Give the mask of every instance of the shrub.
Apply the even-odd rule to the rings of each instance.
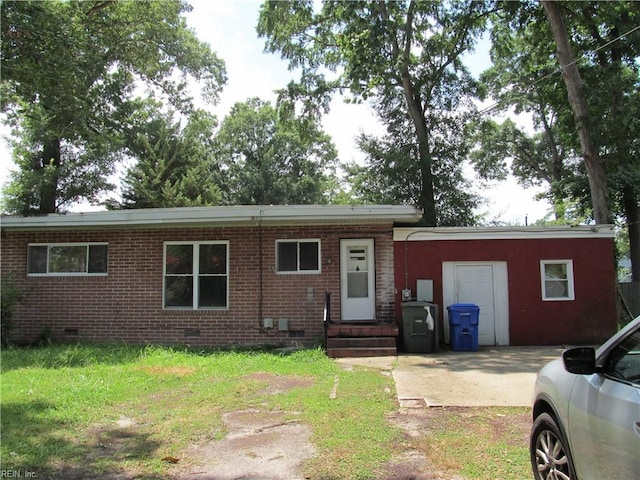
[[[3,276],[1,281],[0,296],[1,300],[0,321],[0,334],[3,345],[4,344],[8,343],[10,329],[14,306],[26,296],[25,290],[19,287],[17,283],[11,274]]]

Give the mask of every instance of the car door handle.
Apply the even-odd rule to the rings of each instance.
[[[640,436],[640,421],[636,422],[635,422],[634,426],[634,430],[637,435]]]

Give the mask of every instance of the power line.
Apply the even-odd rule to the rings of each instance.
[[[588,54],[595,53],[622,39],[640,29],[640,25],[639,25],[624,33],[591,51],[585,53],[578,58],[563,67],[558,67],[552,72],[526,85],[525,88],[529,88],[534,86],[548,78],[558,73],[561,73],[563,69],[578,62],[584,58],[586,58]],[[483,109],[478,111],[479,114],[483,114],[492,110],[498,106],[501,102],[497,101]],[[421,143],[420,141],[416,142],[409,142],[399,147],[408,149]]]
[[[581,56],[565,66],[561,66],[552,72],[531,83],[525,85],[525,89],[528,89],[557,74],[562,72],[563,69],[577,63],[592,53],[596,53],[614,43],[618,41],[640,29],[640,24],[627,32],[598,47],[592,51],[586,52]],[[486,113],[497,107],[501,103],[498,101],[479,111],[480,114]]]

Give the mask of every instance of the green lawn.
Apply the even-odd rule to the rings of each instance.
[[[9,348],[2,351],[1,401],[2,413],[2,470],[33,472],[40,478],[55,474],[59,478],[78,476],[94,477],[124,468],[142,478],[162,478],[168,466],[162,459],[168,455],[183,459],[188,445],[223,438],[226,432],[220,416],[226,412],[252,408],[293,411],[312,428],[317,457],[308,462],[307,468],[312,478],[364,479],[374,477],[377,469],[390,458],[401,432],[387,424],[386,415],[396,409],[391,380],[377,372],[358,370],[349,372],[340,368],[320,350],[308,350],[287,354],[260,352],[210,352],[175,348],[108,346],[56,346],[28,349]],[[110,455],[100,455],[100,439],[110,433],[106,427],[124,418],[136,419],[135,439],[126,438],[127,448]],[[257,372],[304,379],[302,386],[274,394],[264,394],[264,384],[251,378]],[[334,400],[329,397],[338,379],[339,393]]]
[[[519,480],[531,480],[532,476],[528,448],[528,435],[531,424],[530,409],[521,407],[451,407],[428,409],[424,418],[428,433],[415,440],[415,447],[419,450],[427,453],[438,470],[469,479],[488,480],[500,479]],[[445,452],[438,455],[434,452]]]
[[[372,369],[344,370],[320,350],[305,350],[292,353],[233,351],[198,351],[185,348],[141,347],[118,345],[54,345],[41,348],[4,348],[1,353],[1,471],[32,472],[39,478],[73,479],[98,478],[119,472],[126,478],[157,480],[168,478],[175,467],[162,460],[168,456],[181,459],[180,467],[189,465],[189,447],[220,440],[228,433],[221,418],[225,413],[251,409],[283,413],[310,427],[316,454],[305,463],[305,475],[311,480],[345,480],[386,479],[384,467],[404,451],[421,451],[441,478],[492,479],[496,478],[531,479],[526,442],[529,425],[528,409],[437,409],[419,410],[418,424],[423,435],[409,438],[392,419],[398,410],[392,378]],[[265,378],[288,381],[287,387],[275,391],[266,389]],[[135,420],[135,428],[120,429],[113,426]]]

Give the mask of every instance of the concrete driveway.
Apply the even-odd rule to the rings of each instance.
[[[398,399],[401,405],[454,406],[476,407],[481,406],[530,406],[536,374],[545,363],[560,356],[563,347],[480,347],[478,352],[454,352],[446,348],[432,354],[406,354],[395,357],[382,357],[342,359],[338,360],[343,365],[359,365],[386,370],[390,372],[395,382]]]

